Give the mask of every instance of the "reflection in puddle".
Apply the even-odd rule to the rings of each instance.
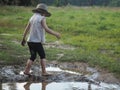
[[[52,66],[46,68],[47,71],[56,72],[64,72],[72,74],[81,75],[81,74],[73,71],[67,70],[63,70],[58,67],[50,67]]]
[[[29,80],[26,82],[18,83],[20,82],[10,83],[4,83],[0,84],[0,90],[120,90],[120,85],[114,84],[110,84],[101,82],[100,85],[94,84],[95,83],[90,83],[89,81],[87,82],[83,81],[85,82],[81,81],[83,82],[78,82],[74,81],[74,78],[70,83],[69,81],[63,82],[64,81],[56,82],[54,81],[50,83],[37,81],[34,80],[34,76],[30,78],[29,76]],[[69,75],[73,75],[73,76],[77,75],[81,75],[82,74],[73,71],[60,69],[59,67],[50,67],[52,66],[48,67],[47,68],[46,67],[47,71],[52,72],[62,72],[69,73]],[[98,72],[96,71],[94,71],[94,74],[90,76],[87,76],[89,79],[94,78],[98,76]],[[22,74],[22,71],[19,73]],[[62,79],[66,78],[68,77],[65,77]],[[91,70],[90,68],[89,72]],[[35,75],[37,74],[35,73],[34,73]],[[35,66],[34,68],[36,69]],[[58,74],[57,75],[58,77]]]
[[[120,88],[119,86],[111,84],[108,84],[102,83],[100,86],[92,84],[88,84],[87,82],[62,82],[58,83],[56,82],[48,83],[42,82],[44,83],[37,83],[25,82],[23,83],[3,83],[2,86],[2,90],[119,90]]]

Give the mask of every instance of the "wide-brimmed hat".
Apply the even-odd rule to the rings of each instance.
[[[50,17],[51,16],[51,12],[50,14],[47,9],[47,5],[42,3],[40,4],[38,4],[36,8],[32,10],[35,14],[36,12],[39,13],[44,13],[46,17]]]

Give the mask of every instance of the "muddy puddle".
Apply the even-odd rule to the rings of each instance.
[[[93,85],[95,84],[90,84],[86,82],[56,82],[48,83],[44,82],[40,83],[22,82],[24,83],[3,83],[2,86],[2,90],[120,90],[120,88],[116,85],[108,84],[110,85],[103,83],[99,86]]]
[[[74,68],[78,69],[78,65],[77,67],[76,65],[79,63],[72,65],[74,64],[67,64],[63,63],[61,65],[59,62],[59,67],[56,63],[52,64],[54,63],[50,64],[48,64],[46,68],[48,72],[52,74],[51,76],[46,76],[48,77],[42,76],[41,77],[41,72],[40,67],[41,66],[37,65],[32,66],[31,71],[33,75],[29,77],[23,74],[24,66],[20,67],[22,66],[1,66],[0,71],[0,82],[1,80],[0,86],[0,90],[120,90],[120,85],[119,81],[115,81],[113,78],[112,80],[114,80],[113,82],[103,81],[97,78],[99,78],[101,74],[97,69],[89,67],[87,65],[86,69],[86,73],[84,69],[84,74],[78,70],[74,70]],[[83,66],[81,69],[79,66],[79,70],[80,69],[82,70]]]

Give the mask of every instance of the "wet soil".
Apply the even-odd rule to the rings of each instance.
[[[89,65],[85,63],[75,62],[70,63],[66,62],[67,63],[63,63],[59,64],[62,65],[59,67],[63,68],[62,67],[68,70],[70,70],[75,71],[80,73],[84,76],[89,77],[97,81],[102,81],[108,83],[120,83],[120,78],[116,78],[113,73],[111,73],[106,70],[101,69],[97,67],[93,67],[95,68],[89,66]]]
[[[120,88],[120,84],[119,80],[114,77],[113,74],[109,73],[106,72],[99,69],[90,67],[85,63],[73,62],[75,63],[64,62],[64,63],[53,61],[51,62],[47,62],[47,66],[46,69],[48,72],[49,73],[53,74],[49,76],[43,76],[42,77],[40,68],[41,69],[40,65],[35,63],[31,68],[31,76],[25,75],[24,76],[23,71],[25,67],[24,65],[18,65],[0,66],[0,82],[1,90],[13,90],[9,88],[11,87],[15,89],[14,90],[31,90],[32,87],[32,90],[37,89],[35,90],[42,88],[42,90],[80,90],[119,90]],[[45,83],[49,83],[46,88],[46,86]]]
[[[42,81],[53,82],[53,81],[58,82],[65,81],[63,82],[76,81],[81,81],[90,82],[95,84],[99,84],[101,82],[109,83],[120,84],[120,80],[116,78],[115,78],[113,74],[105,71],[100,70],[100,69],[90,67],[85,63],[73,62],[75,63],[61,62],[63,63],[59,62],[53,61],[51,62],[47,62],[47,68],[46,66],[47,71],[51,73],[52,75],[53,76],[43,77],[41,74],[40,65],[38,64],[34,64],[31,69],[33,75],[34,80]],[[24,82],[28,80],[30,78],[26,75],[24,75],[22,71],[23,71],[25,66],[20,65],[4,66],[1,65],[0,68],[0,82],[9,82],[13,81],[18,82]]]

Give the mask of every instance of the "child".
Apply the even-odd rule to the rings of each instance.
[[[45,60],[45,54],[44,49],[42,45],[44,42],[45,44],[45,31],[50,34],[54,35],[55,36],[59,39],[60,38],[60,34],[56,32],[55,32],[48,27],[46,23],[46,18],[44,17],[48,17],[52,15],[47,11],[47,5],[46,5],[42,3],[43,4],[38,4],[36,8],[32,10],[34,14],[33,15],[30,19],[25,29],[24,36],[23,34],[23,39],[21,43],[22,46],[24,46],[26,42],[26,36],[29,31],[29,35],[27,39],[27,42],[31,56],[29,60],[27,62],[24,72],[25,75],[30,75],[30,70],[31,66],[36,58],[36,54],[38,53],[40,57],[41,60],[40,60],[42,71],[42,75],[50,75],[46,72],[45,65],[46,65],[45,62],[46,58]]]

